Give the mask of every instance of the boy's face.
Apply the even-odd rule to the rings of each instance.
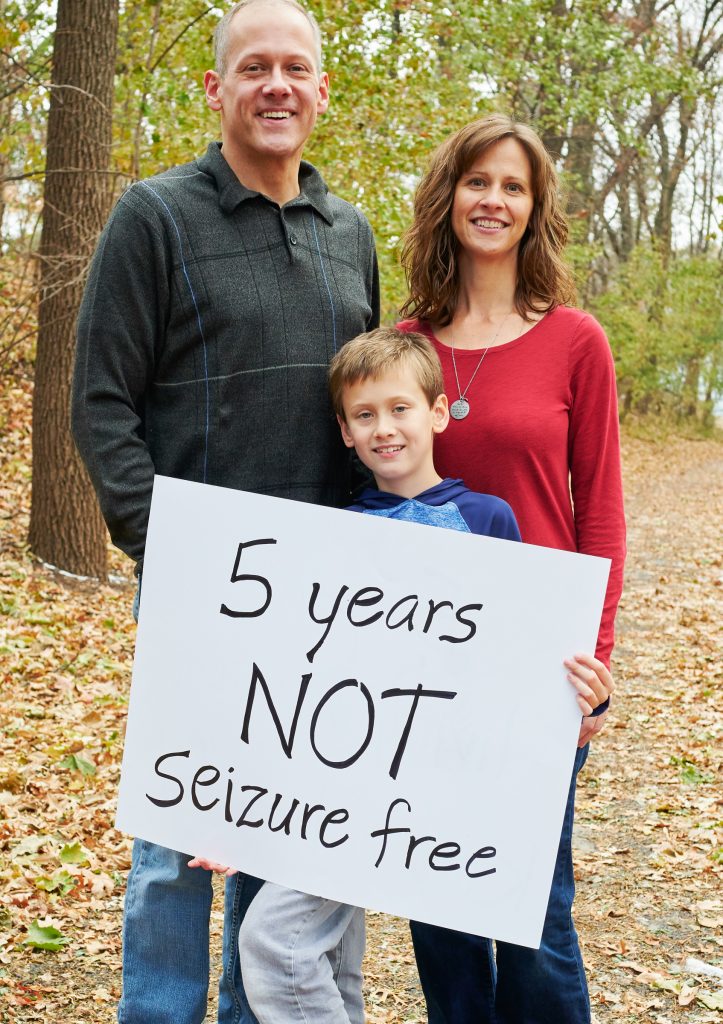
[[[444,394],[437,397],[431,407],[411,368],[400,364],[381,377],[356,382],[344,389],[343,404],[345,419],[338,417],[343,439],[347,447],[354,448],[364,465],[373,473],[379,489],[406,497],[412,497],[433,486],[440,480],[433,463],[433,436],[446,428],[449,418],[447,400]]]

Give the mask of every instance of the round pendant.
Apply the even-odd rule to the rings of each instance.
[[[469,414],[470,408],[469,402],[463,396],[454,401],[450,408],[450,415],[456,420],[462,420]]]

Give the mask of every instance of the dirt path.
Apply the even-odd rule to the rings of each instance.
[[[720,866],[720,753],[715,730],[720,727],[721,513],[723,506],[723,446],[714,442],[675,440],[663,445],[627,439],[624,452],[631,542],[627,589],[620,613],[616,668],[619,694],[613,720],[598,740],[580,783],[576,845],[577,921],[585,951],[597,1024],[688,1021],[695,1024],[719,1020],[723,983],[694,962],[721,966],[723,907],[715,875]],[[20,392],[7,404],[0,485],[0,613],[0,729],[0,1022],[110,1024],[120,984],[120,912],[130,844],[112,826],[133,635],[128,619],[130,586],[71,585],[32,564],[23,545],[27,525],[29,433]],[[425,1020],[405,923],[376,913],[370,916],[366,975],[369,1024],[396,1024]],[[221,923],[221,904],[217,897],[212,916],[216,956]]]

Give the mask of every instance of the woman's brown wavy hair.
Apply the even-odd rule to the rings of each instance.
[[[515,308],[527,320],[530,313],[544,313],[559,305],[575,302],[575,288],[572,275],[562,257],[568,234],[567,223],[561,205],[557,175],[551,159],[537,133],[527,125],[515,122],[505,115],[493,114],[476,120],[459,130],[437,148],[415,194],[413,223],[405,235],[402,257],[410,294],[401,311],[402,316],[413,316],[445,326],[452,320],[459,295],[458,242],[451,227],[451,213],[457,181],[485,149],[507,137],[515,138],[524,149],[531,163],[534,204],[527,229],[520,243]]]

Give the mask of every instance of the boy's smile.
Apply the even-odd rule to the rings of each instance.
[[[449,418],[446,395],[437,396],[431,406],[411,368],[400,363],[382,377],[361,380],[344,388],[343,403],[345,419],[338,418],[346,447],[354,447],[360,459],[373,472],[378,489],[405,497],[412,498],[440,482],[433,463],[433,435],[445,429]]]

